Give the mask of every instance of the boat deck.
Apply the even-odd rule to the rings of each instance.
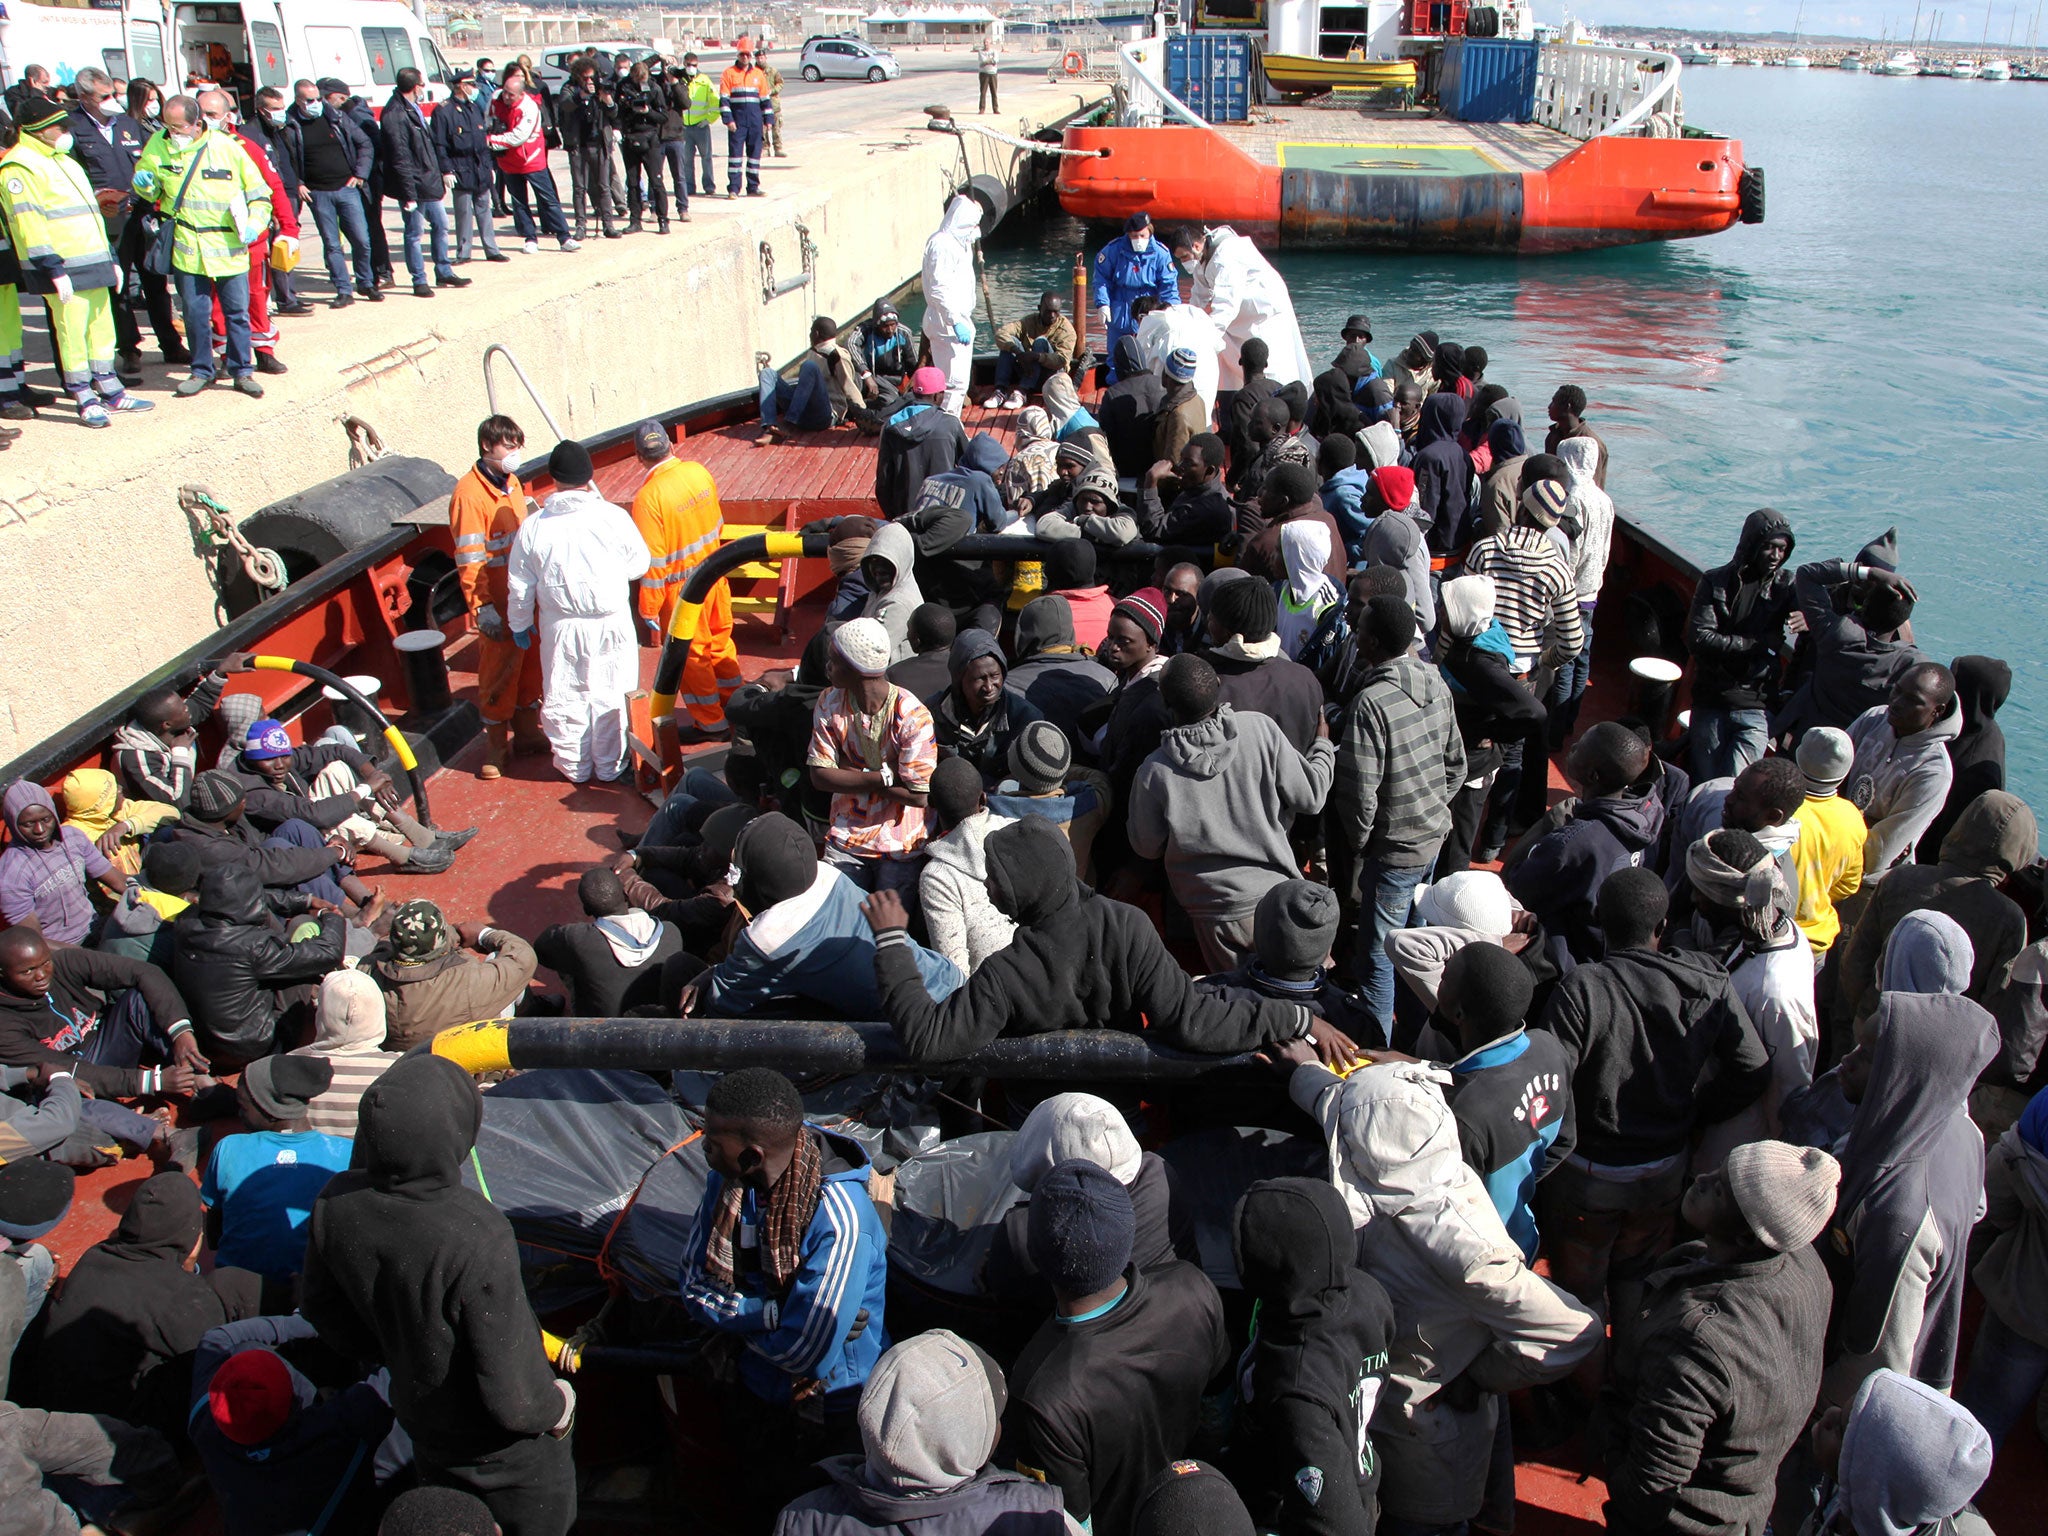
[[[1579,145],[1576,139],[1537,124],[1459,122],[1420,111],[1362,107],[1330,100],[1318,103],[1254,108],[1251,123],[1218,125],[1218,130],[1230,143],[1263,164],[1360,174],[1453,175],[1543,171]]]

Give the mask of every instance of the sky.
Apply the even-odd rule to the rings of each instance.
[[[1901,0],[1807,0],[1801,20],[1799,0],[1584,0],[1559,7],[1546,0],[1537,0],[1538,19],[1551,22],[1566,11],[1591,23],[1727,31],[1734,33],[1792,31],[1796,21],[1803,34],[1877,38],[1885,34],[1902,38],[1913,26],[1916,6]],[[1926,0],[1920,14],[1920,36],[1925,40],[1937,10],[1942,14],[1941,38],[1958,42],[1979,42],[1984,36],[1986,13],[1984,0],[1960,3]],[[1991,0],[1991,41],[2002,44],[2010,34],[2018,45],[2025,45],[2039,15],[2048,30],[2048,13],[2038,9],[2035,1]]]

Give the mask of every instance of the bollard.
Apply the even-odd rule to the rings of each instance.
[[[436,627],[403,632],[394,638],[393,645],[400,653],[406,669],[413,716],[422,717],[438,715],[450,707],[452,697],[445,655],[446,635]]]
[[[375,718],[336,688],[323,685],[322,692],[335,722],[348,730],[359,746],[380,735],[382,726]],[[382,681],[375,675],[349,675],[346,680],[364,699],[374,705],[381,691]]]
[[[1631,714],[1645,723],[1653,741],[1663,741],[1668,734],[1675,691],[1683,669],[1677,664],[1662,657],[1649,656],[1634,658],[1629,664],[1631,679]]]

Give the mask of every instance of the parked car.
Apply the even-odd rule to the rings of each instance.
[[[875,84],[899,77],[900,69],[893,54],[854,38],[814,38],[806,39],[801,56],[801,75],[804,80],[814,82],[829,78],[842,79],[864,79]]]

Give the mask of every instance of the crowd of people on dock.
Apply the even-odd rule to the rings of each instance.
[[[374,104],[332,76],[252,89],[193,75],[180,93],[159,82],[86,67],[62,84],[33,62],[6,92],[0,135],[0,449],[40,410],[71,406],[90,428],[154,406],[143,394],[144,317],[165,367],[190,370],[171,392],[189,398],[222,381],[252,398],[264,394],[260,375],[284,375],[279,320],[317,313],[298,285],[303,239],[316,231],[335,310],[405,290],[393,256],[403,261],[412,297],[471,285],[461,266],[511,261],[499,243],[499,222],[508,218],[525,255],[539,255],[544,237],[573,253],[593,228],[608,240],[670,226],[690,219],[691,198],[761,196],[762,159],[782,155],[782,75],[764,46],[740,37],[734,62],[714,78],[690,52],[677,63],[601,56],[595,46],[569,61],[567,83],[551,92],[525,54],[496,71],[488,58],[452,74],[448,99],[431,106],[421,70],[397,68],[388,100]],[[20,305],[25,295],[42,300],[61,396],[27,384]],[[726,129],[727,179],[719,192],[712,142],[714,125]],[[555,149],[567,154],[571,180],[567,204],[549,166]]]
[[[1481,347],[1426,330],[1379,356],[1369,316],[1352,315],[1317,373],[1271,266],[1228,229],[1159,234],[1138,218],[1095,265],[1115,366],[1089,406],[1072,377],[1081,338],[1053,295],[1003,332],[1006,366],[970,437],[940,250],[923,358],[887,305],[848,338],[824,319],[794,378],[763,371],[763,418],[877,432],[876,514],[830,525],[828,613],[792,670],[745,679],[726,584],[684,595],[724,531],[716,484],[656,420],[636,428],[631,506],[608,501],[582,444],[554,447],[545,502],[528,505],[519,425],[488,418],[450,514],[476,649],[487,780],[529,744],[571,782],[618,779],[641,650],[688,635],[675,716],[696,757],[643,828],[576,881],[581,920],[522,935],[357,882],[358,856],[444,869],[465,837],[418,823],[358,743],[231,715],[236,656],[187,694],[153,689],[116,738],[112,769],[6,788],[0,943],[0,1341],[14,1356],[0,1427],[1,1530],[56,1535],[171,1506],[196,1467],[234,1536],[358,1529],[562,1536],[576,1514],[573,1386],[554,1371],[523,1287],[514,1225],[465,1174],[485,1107],[467,1071],[421,1047],[452,1026],[521,1015],[875,1021],[1001,1127],[1014,1202],[987,1236],[970,1323],[932,1328],[893,1273],[872,1149],[810,1115],[799,1083],[761,1066],[718,1076],[693,1112],[707,1183],[668,1303],[733,1437],[742,1527],[798,1533],[1022,1530],[1120,1536],[1509,1532],[1516,1458],[1582,1431],[1613,1530],[1985,1536],[1973,1499],[2048,1382],[2048,950],[2035,816],[2004,784],[2004,662],[1923,654],[1898,540],[1800,562],[1792,518],[1760,509],[1660,637],[1692,666],[1687,729],[1632,716],[1590,667],[1594,630],[1659,635],[1656,607],[1602,594],[1616,533],[1600,414],[1582,385],[1552,382],[1543,443]],[[1195,1055],[1263,1059],[1189,1086],[975,1084],[977,1055],[1002,1038],[1122,1030]],[[1321,1171],[1191,1189],[1156,1147],[1202,1124],[1269,1128]],[[125,1155],[158,1159],[115,1231],[56,1282],[45,1237],[74,1199],[74,1172]],[[972,236],[957,204],[933,244]]]

